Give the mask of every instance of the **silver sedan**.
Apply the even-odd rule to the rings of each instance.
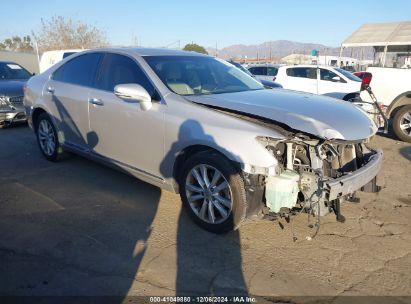
[[[375,178],[382,162],[382,153],[367,148],[366,142],[378,129],[365,113],[349,103],[331,98],[281,90],[267,90],[255,79],[223,60],[195,53],[162,49],[100,49],[86,51],[69,57],[28,82],[24,101],[30,125],[34,129],[40,149],[46,158],[52,161],[60,160],[66,151],[80,154],[126,172],[154,185],[179,193],[186,208],[193,219],[207,230],[220,233],[235,229],[249,216],[275,216],[286,213],[292,214],[296,209],[323,215],[334,209],[338,220],[343,221],[339,206],[344,199],[353,196],[358,189],[375,189]]]

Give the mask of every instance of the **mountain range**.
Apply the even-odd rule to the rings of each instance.
[[[225,58],[245,58],[246,55],[249,58],[272,58],[273,60],[277,60],[290,54],[302,54],[311,55],[311,51],[315,49],[319,51],[320,55],[331,55],[338,56],[340,51],[340,47],[331,47],[316,43],[306,43],[284,40],[278,40],[274,41],[268,41],[260,44],[250,45],[238,44],[225,47],[221,49],[217,49],[210,47],[205,49],[211,55],[215,55],[217,51],[218,57]],[[360,47],[355,49],[345,49],[342,56],[352,57],[362,59],[372,59],[373,55],[373,48],[364,48],[362,52]]]

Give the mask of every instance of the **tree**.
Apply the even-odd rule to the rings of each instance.
[[[29,51],[33,51],[33,45],[31,39],[31,38],[28,34],[27,36],[23,36],[22,38],[18,36],[14,36],[10,38],[5,39],[1,44],[0,42],[0,50],[21,51],[25,52]]]
[[[205,54],[209,54],[208,53],[204,47],[194,43],[189,43],[191,44],[186,44],[183,49],[183,50],[188,51],[192,51]]]
[[[108,44],[105,31],[101,30],[94,26],[78,21],[73,20],[70,18],[65,18],[62,16],[56,16],[51,18],[51,20],[46,21],[41,18],[41,27],[38,33],[33,33],[33,34],[37,41],[40,51],[42,52],[50,50],[65,49],[97,48],[107,46]]]

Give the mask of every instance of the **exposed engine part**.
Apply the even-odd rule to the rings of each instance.
[[[287,144],[286,142],[287,150],[287,157],[286,166],[287,170],[293,170],[294,160],[293,156],[293,152],[292,147],[293,147],[293,143],[289,142]]]
[[[340,205],[340,199],[336,199],[336,200],[331,201],[331,206],[330,206],[334,212],[336,216],[336,220],[339,222],[345,222],[345,217],[341,214]]]
[[[293,236],[293,240],[297,239],[293,225],[293,216],[304,212],[308,214],[309,223],[313,217],[316,221],[307,226],[312,229],[316,229],[306,238],[313,239],[319,231],[321,217],[334,211],[337,221],[344,222],[345,218],[341,213],[340,203],[345,200],[353,202],[359,201],[355,196],[355,190],[360,190],[353,185],[353,193],[347,193],[345,184],[341,184],[341,188],[346,192],[336,196],[336,192],[340,189],[334,185],[328,186],[339,178],[345,181],[352,173],[366,165],[371,157],[376,157],[376,153],[368,149],[363,142],[332,141],[296,138],[284,140],[271,140],[265,137],[261,139],[266,148],[276,157],[280,166],[277,175],[268,177],[265,186],[265,206],[264,210],[265,218],[279,221],[280,226],[282,218],[291,223]],[[361,189],[378,190],[374,182],[370,182]]]
[[[296,203],[299,191],[298,182],[300,178],[299,174],[291,170],[287,170],[277,176],[269,176],[267,179],[265,195],[267,208],[268,207],[271,212],[278,213],[283,207],[290,209],[294,207]]]
[[[347,195],[347,198],[346,196],[345,201],[352,203],[358,203],[360,202],[360,198],[357,197],[355,191],[353,194]]]
[[[246,173],[242,176],[244,177],[246,194],[248,204],[247,213],[247,218],[257,217],[262,217],[261,211],[263,206],[263,200],[265,188],[265,178],[263,175],[251,174]]]

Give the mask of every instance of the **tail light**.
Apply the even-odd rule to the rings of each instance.
[[[362,79],[361,87],[361,91],[365,90],[366,87],[370,85],[372,78],[372,74],[368,72],[365,72]]]

